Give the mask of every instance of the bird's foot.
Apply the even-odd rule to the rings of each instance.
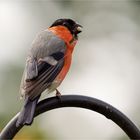
[[[61,102],[61,94],[56,88],[56,96]]]

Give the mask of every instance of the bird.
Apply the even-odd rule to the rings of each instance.
[[[61,93],[57,89],[64,79],[68,72],[71,65],[72,58],[72,54],[75,46],[78,40],[78,34],[82,32],[82,26],[72,19],[68,18],[62,18],[54,21],[52,25],[46,29],[37,34],[35,38],[32,43],[27,55],[25,66],[21,82],[20,89],[21,98],[24,98],[24,104],[18,116],[18,118],[16,124],[17,127],[25,125],[30,125],[33,123],[36,106],[42,93],[42,92],[46,91],[47,94],[52,93],[50,92],[56,91],[56,97],[61,97]]]

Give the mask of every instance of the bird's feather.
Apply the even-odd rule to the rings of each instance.
[[[32,80],[33,79],[38,76],[37,62],[35,59],[31,58],[29,58],[26,63],[26,73],[25,77],[26,81]]]
[[[35,109],[40,96],[39,96],[34,100],[32,101],[26,96],[25,100],[24,105],[18,117],[18,119],[16,123],[16,127],[18,127],[26,124],[27,125],[31,125],[33,121]]]
[[[59,62],[58,60],[58,64],[54,66],[50,65],[49,64],[44,62],[38,65],[38,69],[39,69],[37,78],[33,80],[29,81],[25,81],[25,86],[23,87],[26,92],[31,100],[33,100],[39,95],[47,88],[49,87],[58,74],[61,70],[63,66],[64,62],[64,61],[62,58]]]
[[[40,33],[33,42],[32,46],[27,57],[26,65],[24,73],[22,82],[21,83],[21,90],[22,96],[24,96],[28,95],[31,100],[33,100],[39,95],[46,89],[50,86],[53,81],[61,70],[64,64],[64,58],[66,50],[66,45],[64,41],[55,35],[51,32],[47,30]],[[41,62],[40,60],[41,58]]]

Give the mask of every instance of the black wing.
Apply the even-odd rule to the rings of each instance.
[[[39,95],[46,89],[50,86],[53,81],[57,76],[63,67],[64,63],[64,54],[60,52],[58,53],[56,53],[52,55],[55,60],[57,60],[57,64],[55,65],[51,65],[45,62],[40,62],[37,67],[38,71],[38,76],[33,79],[29,80],[26,79],[24,83],[24,87],[23,88],[25,92],[32,101],[34,99]]]

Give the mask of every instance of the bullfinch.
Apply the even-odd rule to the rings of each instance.
[[[56,96],[60,96],[61,95],[57,88],[61,83],[69,70],[71,63],[73,50],[76,44],[78,39],[78,35],[82,30],[82,26],[77,23],[74,20],[70,19],[58,19],[47,29],[39,33],[33,41],[31,47],[27,56],[25,68],[20,88],[21,97],[24,97],[24,105],[21,110],[16,123],[16,126],[29,125],[31,125],[33,121],[35,109],[39,99],[42,92],[46,90],[47,94],[56,90]]]

